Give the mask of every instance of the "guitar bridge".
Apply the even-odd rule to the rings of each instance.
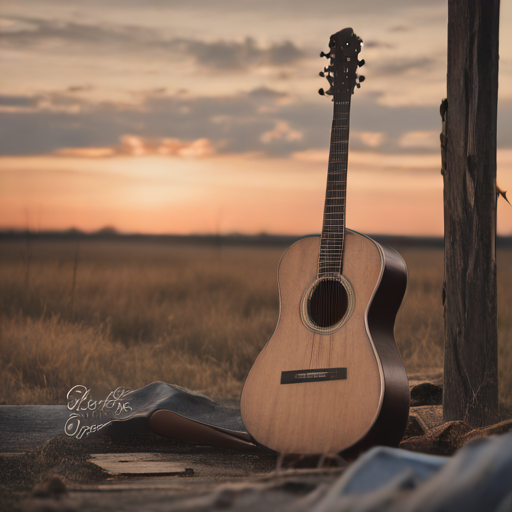
[[[281,384],[291,384],[315,382],[335,380],[343,380],[347,379],[347,368],[326,368],[322,369],[312,369],[293,371],[283,371],[281,374]]]

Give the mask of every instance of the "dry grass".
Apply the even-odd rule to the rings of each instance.
[[[136,243],[121,239],[112,241],[89,240],[78,246],[74,241],[1,241],[0,249],[0,402],[12,404],[43,403],[62,403],[69,388],[78,383],[109,390],[118,386],[136,388],[157,380],[173,383],[216,396],[237,396],[253,361],[274,329],[278,313],[276,270],[283,248],[190,246],[150,241]],[[442,367],[443,349],[443,311],[441,300],[443,273],[443,258],[441,249],[401,249],[409,268],[409,285],[405,301],[397,319],[396,338],[408,372]],[[512,360],[512,252],[503,250],[498,255],[499,271],[500,399],[507,408],[512,407],[512,378],[508,369]]]

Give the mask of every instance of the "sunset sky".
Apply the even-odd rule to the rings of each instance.
[[[349,25],[364,40],[365,82],[352,98],[348,188],[347,226],[362,232],[441,236],[443,229],[442,188],[439,142],[439,101],[446,96],[447,0],[373,0],[312,2],[304,0],[86,0],[2,0],[0,8],[0,229],[66,229],[74,227],[90,232],[109,225],[123,232],[160,233],[259,233],[304,234],[320,232],[325,188],[332,104],[316,92],[327,83],[317,75],[327,61],[318,57],[332,34]],[[512,196],[512,2],[501,2],[498,144],[498,184]],[[512,235],[512,208],[501,199],[498,203],[498,233]]]

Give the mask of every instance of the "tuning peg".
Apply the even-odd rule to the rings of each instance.
[[[320,88],[318,91],[319,95],[324,96],[325,94],[325,92],[323,88]]]
[[[356,87],[359,88],[361,87],[360,83],[356,83]]]
[[[329,67],[324,67],[324,72],[325,72],[329,73],[334,71],[334,66],[327,66]]]
[[[365,81],[365,76],[361,75],[357,78],[359,78],[359,82],[361,83]]]
[[[324,53],[323,50],[320,54],[320,57],[323,57],[330,58],[330,52],[328,53]]]
[[[324,72],[320,71],[322,72],[319,72],[319,76],[322,77],[326,76],[325,75]]]
[[[358,62],[358,66],[361,67],[365,65],[365,60],[363,59]]]

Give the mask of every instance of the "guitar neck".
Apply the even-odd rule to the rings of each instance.
[[[343,255],[345,228],[347,171],[349,138],[349,124],[351,95],[349,91],[334,95],[334,112],[332,124],[328,170],[327,183],[320,251],[318,277],[324,276],[335,273],[342,273],[343,263]]]

